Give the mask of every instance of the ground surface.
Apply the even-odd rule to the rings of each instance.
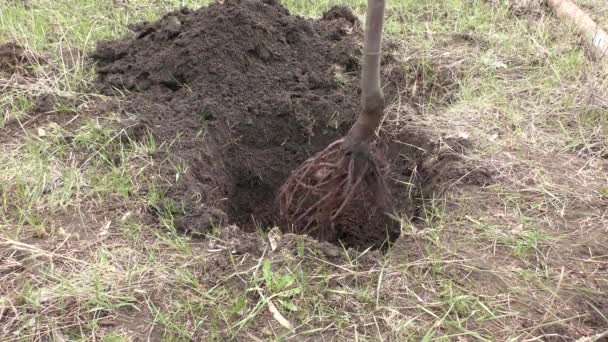
[[[590,59],[579,37],[535,1],[395,1],[388,4],[383,81],[389,104],[380,134],[391,166],[391,187],[400,210],[394,221],[401,227],[401,237],[386,253],[367,248],[382,240],[381,226],[345,225],[344,243],[356,250],[274,230],[273,192],[299,162],[345,132],[356,113],[361,23],[344,8],[326,12],[334,4],[348,5],[358,17],[364,13],[364,1],[284,1],[294,17],[272,1],[222,5],[196,11],[204,2],[183,1],[191,10],[179,10],[179,1],[79,1],[79,12],[73,11],[73,1],[7,1],[0,12],[0,341],[255,340],[603,340],[608,334],[608,70]],[[605,3],[588,0],[580,3],[601,23],[608,22]]]

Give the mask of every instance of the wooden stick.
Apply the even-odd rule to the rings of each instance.
[[[553,10],[562,20],[566,21],[570,20],[584,37],[587,44],[592,50],[594,57],[600,60],[608,57],[608,34],[594,22],[592,18],[588,15],[574,3],[569,0],[546,0],[547,6]]]

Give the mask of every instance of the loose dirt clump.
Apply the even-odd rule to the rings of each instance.
[[[276,193],[289,174],[303,161],[345,134],[358,113],[359,105],[358,85],[361,33],[360,24],[351,11],[338,6],[316,21],[291,15],[286,9],[274,1],[230,0],[193,11],[186,9],[166,14],[157,22],[132,25],[133,34],[118,40],[99,43],[92,56],[98,65],[99,85],[108,94],[127,91],[129,100],[127,111],[135,113],[142,124],[149,128],[160,146],[156,159],[164,162],[163,177],[167,186],[166,195],[183,209],[175,212],[177,229],[205,233],[212,225],[233,223],[248,231],[277,224]],[[389,217],[371,220],[365,213],[353,213],[352,220],[348,220],[329,241],[355,247],[381,246],[400,227]],[[403,194],[418,160],[409,159],[405,162],[392,162],[390,187],[401,199],[395,205],[399,213],[411,217],[415,212],[415,204]]]
[[[40,57],[36,56],[19,45],[13,42],[8,42],[0,45],[0,73],[12,74],[20,71],[24,71],[26,67],[33,63],[40,62]]]
[[[3,71],[12,73],[17,66],[24,63],[27,60],[24,53],[24,49],[20,46],[11,42],[0,45],[0,71]]]

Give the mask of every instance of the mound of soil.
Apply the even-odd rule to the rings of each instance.
[[[308,157],[344,135],[358,113],[359,97],[358,83],[361,31],[357,18],[345,7],[337,7],[324,14],[319,21],[293,16],[282,6],[271,0],[230,0],[193,11],[186,9],[166,14],[157,22],[132,25],[133,35],[113,41],[100,42],[92,56],[97,63],[100,87],[107,93],[128,91],[129,104],[127,111],[137,113],[140,123],[150,128],[157,141],[165,146],[155,157],[164,162],[164,178],[168,185],[166,194],[184,209],[176,218],[177,229],[204,232],[213,224],[234,223],[247,230],[274,225],[277,221],[275,196],[279,187],[296,167]],[[341,241],[349,247],[381,246],[389,234],[395,239],[399,227],[390,219],[369,218],[362,213],[353,213],[353,218],[339,228],[331,242]],[[415,206],[402,194],[417,161],[410,157],[393,163],[392,188],[401,200],[396,205],[401,214],[413,216]],[[393,157],[402,154],[397,150]]]

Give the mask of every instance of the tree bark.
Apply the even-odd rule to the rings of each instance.
[[[384,112],[385,102],[380,80],[380,68],[382,52],[382,37],[385,9],[385,0],[368,0],[368,8],[366,22],[363,63],[361,82],[361,110],[355,123],[346,137],[347,147],[358,149],[362,145],[370,144],[369,143],[381,121]]]

